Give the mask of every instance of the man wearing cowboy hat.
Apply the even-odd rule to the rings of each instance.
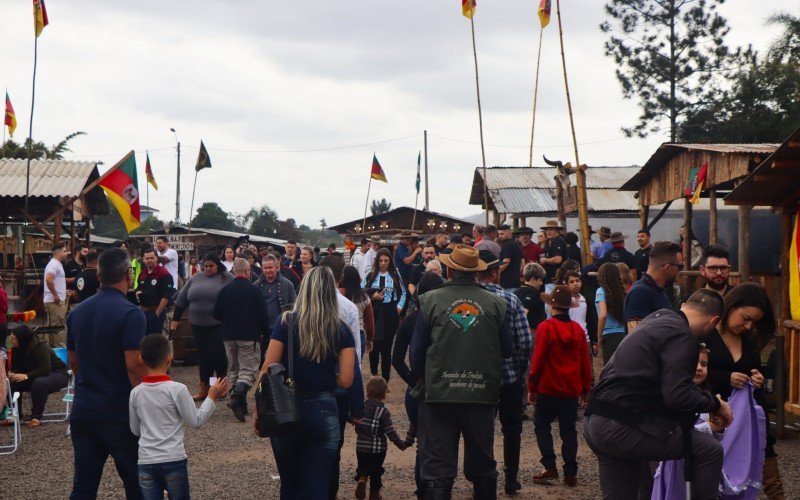
[[[537,244],[532,242],[532,236],[534,232],[530,227],[521,227],[513,234],[518,237],[519,242],[522,248],[522,253],[524,264],[533,263],[539,263],[540,256],[543,251],[541,247]]]
[[[426,486],[426,499],[449,499],[458,468],[459,439],[463,436],[465,444],[464,469],[466,478],[473,483],[475,499],[496,499],[497,474],[493,451],[495,412],[500,396],[503,373],[503,359],[512,355],[513,345],[510,333],[505,325],[506,301],[476,283],[476,274],[487,269],[487,264],[480,260],[478,250],[466,245],[459,245],[449,254],[441,254],[440,259],[450,269],[451,281],[420,296],[420,313],[412,338],[410,354],[413,374],[419,379],[424,399],[419,406],[419,452],[421,477]]]
[[[546,274],[545,284],[553,284],[556,272],[567,257],[567,246],[560,232],[564,228],[555,220],[546,221],[545,225],[540,228],[545,231],[546,241],[543,249],[544,253],[540,256],[539,263],[545,268]]]
[[[534,483],[545,484],[558,479],[558,474],[550,424],[558,418],[562,447],[564,484],[571,487],[577,486],[577,454],[578,444],[575,423],[577,419],[579,400],[585,400],[591,386],[592,376],[588,347],[583,329],[569,318],[569,310],[578,306],[568,285],[555,286],[552,293],[541,293],[542,300],[547,304],[552,317],[539,324],[536,331],[536,346],[531,361],[530,377],[528,383],[529,401],[535,405],[534,429],[539,449],[542,456],[541,462],[545,470],[533,476]]]
[[[601,226],[597,234],[599,238],[600,242],[599,247],[597,247],[596,251],[592,250],[595,256],[595,260],[598,260],[604,256],[605,252],[609,251],[612,247],[611,243],[607,242],[611,235],[611,231],[609,227],[605,226]]]
[[[395,235],[399,242],[396,247],[394,254],[394,263],[404,283],[409,283],[409,279],[414,265],[418,263],[421,258],[422,247],[418,245],[412,245],[414,238],[418,242],[420,238],[415,234],[409,230],[404,229],[400,233]]]
[[[608,262],[616,264],[622,262],[628,265],[631,282],[638,281],[638,274],[636,268],[636,257],[626,249],[624,245],[624,240],[628,237],[619,232],[612,232],[607,242],[613,246],[610,250],[606,251],[602,258],[597,261],[597,268],[603,264]]]
[[[523,304],[516,295],[506,290],[499,284],[501,261],[488,251],[480,251],[480,259],[487,264],[487,269],[478,273],[478,280],[483,286],[503,299],[507,304],[505,326],[511,333],[514,349],[513,355],[503,360],[503,378],[498,409],[503,436],[503,450],[505,481],[504,489],[506,494],[513,494],[522,488],[518,478],[521,443],[524,386],[533,343],[533,339]]]

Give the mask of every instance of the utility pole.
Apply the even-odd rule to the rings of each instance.
[[[427,135],[427,130],[424,130],[424,150],[425,172],[425,210],[430,212],[429,197],[429,185],[428,162]]]
[[[176,209],[175,222],[178,223],[180,222],[180,167],[181,147],[175,128],[169,128],[174,133],[177,145],[177,170],[176,193]]]

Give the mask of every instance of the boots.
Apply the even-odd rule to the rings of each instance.
[[[512,495],[523,488],[518,480],[518,474],[520,454],[520,437],[504,437],[503,451],[504,455],[504,469],[505,479],[504,490],[507,495]]]
[[[764,492],[770,500],[782,500],[785,498],[777,460],[777,456],[766,457],[763,469],[762,487]]]
[[[358,476],[357,486],[355,492],[355,498],[358,500],[364,500],[366,497],[367,480],[367,476]]]
[[[447,482],[425,481],[425,500],[451,500],[452,494],[453,482]]]
[[[489,478],[483,478],[473,483],[473,495],[475,500],[497,500],[497,476]]]
[[[231,401],[226,405],[233,411],[234,417],[240,422],[245,422],[246,400],[246,395],[250,388],[251,387],[242,382],[238,382],[231,394]]]
[[[197,394],[192,397],[195,402],[201,401],[205,400],[208,395],[209,385],[205,382],[201,381],[199,385],[199,390]]]

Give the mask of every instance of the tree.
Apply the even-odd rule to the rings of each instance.
[[[688,114],[681,128],[680,140],[687,142],[728,142],[735,143],[758,142],[782,142],[797,126],[797,118],[800,114],[800,19],[786,14],[770,16],[768,22],[784,24],[786,28],[781,38],[775,41],[765,56],[759,57],[755,54],[749,54],[749,63],[741,67],[735,75],[731,89],[718,94]]]
[[[371,213],[373,215],[378,215],[387,212],[391,210],[391,203],[387,202],[387,201],[384,197],[379,201],[373,200],[370,207]]]
[[[249,229],[247,233],[261,236],[274,237],[278,227],[278,217],[276,212],[266,205],[263,205],[259,208],[253,208],[244,215],[241,225]]]
[[[238,229],[234,221],[229,213],[224,211],[216,202],[205,202],[197,210],[195,217],[191,220],[190,225],[195,227],[233,231]]]
[[[42,142],[34,141],[31,146],[31,159],[47,159],[51,160],[58,159],[63,159],[63,154],[71,151],[68,147],[69,142],[73,139],[81,135],[86,135],[86,132],[78,131],[68,135],[62,140],[49,148]],[[28,146],[31,140],[26,138],[23,144],[19,144],[10,139],[3,144],[0,154],[3,158],[28,159]]]
[[[325,218],[321,218],[323,219],[320,219],[320,226],[322,231],[326,231],[325,230],[327,226],[327,223]]]
[[[605,45],[606,55],[613,58],[618,66],[616,73],[625,99],[637,99],[641,110],[638,122],[632,127],[622,129],[626,135],[643,137],[663,130],[664,120],[668,122],[671,142],[676,142],[680,125],[684,117],[720,91],[731,69],[731,65],[742,53],[737,50],[733,54],[723,42],[729,30],[726,20],[717,13],[717,7],[725,0],[608,0],[606,11],[611,18],[600,25],[601,30],[611,35]]]
[[[275,237],[287,240],[301,240],[302,235],[296,225],[296,221],[292,218],[289,218],[284,221],[278,221],[278,227],[276,232]]]

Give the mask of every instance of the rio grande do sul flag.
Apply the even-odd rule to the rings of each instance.
[[[791,245],[789,255],[789,286],[790,312],[792,320],[800,321],[800,211],[795,217],[794,227],[792,233]]]
[[[4,125],[8,127],[9,134],[12,138],[17,125],[16,115],[9,96],[7,91],[5,97],[5,110]]]
[[[538,15],[540,22],[542,28],[546,27],[550,22],[551,6],[551,0],[540,0],[538,11]]]
[[[140,206],[135,157],[132,150],[120,163],[119,167],[104,178],[99,184],[102,188],[120,215],[128,233],[130,233],[140,226]]]
[[[472,19],[476,8],[476,0],[462,0],[462,12],[463,16]]]
[[[387,183],[388,181],[382,168],[375,154],[374,153],[373,160],[371,170],[371,179],[373,179]]]
[[[698,202],[706,180],[708,168],[708,162],[704,162],[699,168],[695,167],[690,170],[687,184],[685,187],[684,194],[693,205]]]

